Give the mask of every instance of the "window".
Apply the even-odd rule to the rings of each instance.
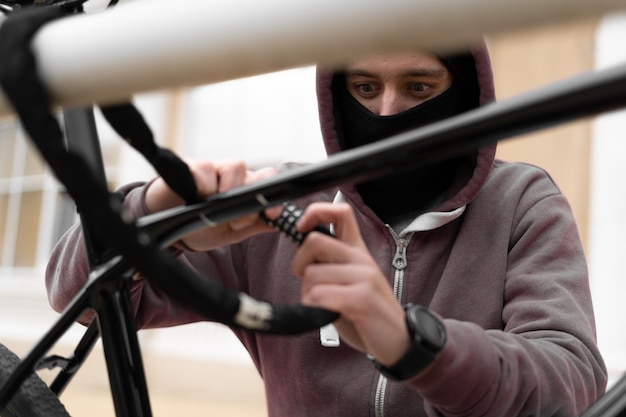
[[[44,266],[54,245],[71,225],[77,221],[77,215],[75,204],[55,178],[43,161],[36,148],[24,134],[16,121],[2,121],[0,125],[0,273],[9,276],[14,269],[32,269]],[[106,165],[113,165],[117,163],[119,155],[119,142],[105,141],[103,152]]]
[[[32,268],[43,263],[53,239],[59,232],[52,233],[53,226],[57,223],[53,220],[60,206],[56,201],[63,198],[55,181],[50,175],[35,148],[26,138],[14,120],[0,123],[0,268]],[[44,206],[52,210],[43,210]],[[50,227],[41,227],[46,224]]]

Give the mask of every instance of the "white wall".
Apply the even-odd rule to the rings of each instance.
[[[597,118],[593,127],[593,142],[591,191],[589,263],[598,330],[599,346],[605,358],[613,383],[626,369],[626,303],[624,299],[626,292],[626,271],[623,263],[626,258],[626,218],[624,210],[626,206],[626,177],[624,170],[626,159],[626,110],[609,113]],[[626,14],[607,16],[599,27],[596,46],[596,60],[598,69],[604,68],[626,62],[626,50],[623,43],[626,38]]]
[[[181,153],[186,156],[213,159],[242,159],[254,166],[265,166],[285,161],[314,162],[323,159],[325,155],[321,140],[315,94],[314,67],[299,68],[206,86],[192,90],[185,101],[180,135],[183,140]]]

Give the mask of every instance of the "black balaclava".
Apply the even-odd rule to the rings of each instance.
[[[332,85],[337,132],[341,149],[350,149],[377,141],[405,131],[429,124],[461,113],[479,106],[479,89],[475,63],[470,53],[439,58],[453,75],[453,81],[450,87],[440,95],[403,112],[388,116],[379,116],[371,112],[361,104],[347,91],[344,74],[338,72],[333,78]],[[402,172],[360,184],[355,187],[367,205],[380,217],[385,221],[396,216],[425,210],[438,200],[450,186],[455,179],[458,169],[467,157],[463,156],[432,164],[408,169]]]

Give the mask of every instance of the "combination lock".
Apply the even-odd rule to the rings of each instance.
[[[279,217],[275,219],[270,219],[262,212],[260,216],[267,224],[275,228],[289,237],[298,245],[302,244],[308,233],[304,233],[297,231],[296,226],[297,222],[301,217],[303,213],[302,209],[292,202],[285,202],[283,205],[283,209]],[[334,235],[332,233],[326,226],[319,225],[312,230],[319,232],[332,236]]]

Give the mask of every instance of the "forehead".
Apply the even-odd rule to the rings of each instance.
[[[392,76],[396,77],[401,76],[438,76],[445,77],[448,73],[447,68],[436,56],[427,53],[409,52],[399,53],[375,55],[355,59],[346,66],[346,75],[380,77]]]

